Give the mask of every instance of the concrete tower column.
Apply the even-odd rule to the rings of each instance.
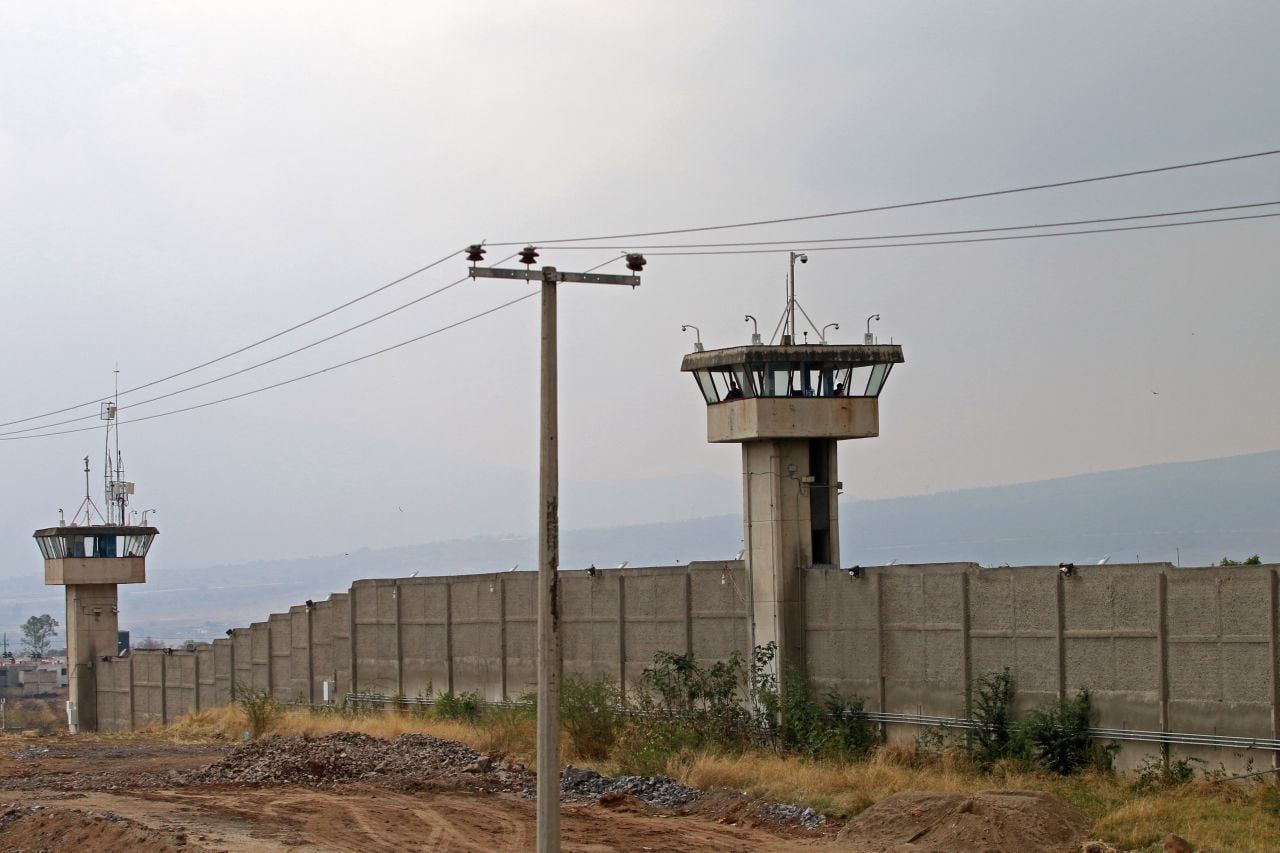
[[[742,449],[744,509],[744,558],[751,583],[753,614],[752,646],[776,643],[780,656],[803,668],[805,657],[803,629],[804,613],[803,570],[816,565],[839,565],[837,485],[830,476],[836,469],[836,442],[828,439],[779,439],[744,443]]]
[[[69,699],[75,703],[78,713],[80,728],[86,731],[96,731],[98,727],[97,709],[96,664],[103,656],[116,656],[118,652],[118,592],[116,584],[77,584],[66,587],[66,626]]]

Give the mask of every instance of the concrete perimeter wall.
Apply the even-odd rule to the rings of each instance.
[[[320,703],[323,681],[334,681],[338,695],[365,691],[408,696],[473,691],[487,700],[513,699],[536,690],[536,574],[514,573],[356,581],[348,592],[272,615],[197,650],[134,650],[130,655],[97,662],[99,725],[104,730],[129,730],[176,719],[193,710],[229,704],[236,686],[269,691],[282,702]],[[745,574],[742,562],[697,562],[687,566],[601,570],[595,578],[582,571],[562,571],[561,590],[563,658],[566,671],[606,675],[626,689],[661,650],[692,654],[704,664],[727,658],[733,651],[749,653]]]
[[[1083,566],[1067,578],[1054,567],[983,568],[964,563],[868,568],[857,578],[842,570],[807,570],[804,577],[805,660],[815,689],[864,698],[868,710],[961,718],[976,677],[1010,667],[1018,683],[1018,701],[1025,708],[1089,688],[1100,727],[1280,739],[1280,607],[1277,565],[1219,568],[1176,568],[1168,564]],[[535,574],[502,574],[356,581],[349,591],[269,617],[195,652],[140,651],[98,663],[99,721],[104,730],[127,730],[174,719],[191,710],[229,703],[236,684],[267,690],[285,702],[320,702],[323,681],[336,681],[338,695],[363,691],[411,696],[473,690],[489,700],[511,699],[533,690],[536,647]],[[658,651],[691,652],[702,663],[749,651],[749,589],[741,561],[672,567],[562,572],[563,652],[566,671],[606,675],[629,689]],[[1195,745],[1181,752],[1238,767],[1245,754]],[[1158,743],[1127,744],[1121,766],[1160,752]],[[892,725],[888,735],[906,739],[919,731],[914,726]],[[1257,765],[1272,764],[1272,753],[1253,752]]]

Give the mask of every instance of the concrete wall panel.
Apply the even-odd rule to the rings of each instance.
[[[176,651],[171,654],[164,653],[160,659],[164,674],[165,722],[173,722],[190,712],[196,709],[196,656],[194,652]]]
[[[312,702],[312,656],[313,640],[311,636],[311,618],[312,610],[305,605],[295,605],[288,610],[289,636],[288,667],[289,674],[286,692],[291,701]]]
[[[133,729],[137,730],[153,724],[162,725],[164,721],[164,709],[163,652],[134,650],[130,656],[133,672]]]
[[[212,676],[214,685],[213,699],[206,705],[202,699],[201,708],[230,704],[232,700],[232,685],[234,676],[233,667],[233,642],[229,637],[214,640],[212,644],[213,656]]]
[[[501,700],[502,662],[501,598],[496,577],[454,577],[443,586],[443,594],[448,597],[447,656],[440,662],[447,675],[451,675],[454,693],[474,692],[489,700]]]
[[[329,599],[330,609],[329,614],[331,643],[332,665],[339,697],[354,691],[354,647],[352,641],[352,631],[353,625],[350,596],[348,592],[332,594]]]
[[[411,578],[402,580],[398,592],[400,605],[399,618],[399,640],[403,658],[402,691],[405,696],[439,695],[451,690],[449,650],[450,646],[450,592],[448,578]],[[385,634],[384,644],[389,644],[388,651],[394,659],[395,633]]]
[[[293,689],[292,657],[291,616],[287,613],[276,613],[270,615],[268,619],[269,666],[271,683],[270,690],[277,700],[284,702],[294,702],[300,699],[305,700],[305,694],[300,697]]]
[[[323,681],[336,681],[333,628],[335,612],[332,600],[316,602],[312,611],[310,624],[311,642],[310,648],[311,662],[311,699],[315,704],[323,700]]]
[[[395,695],[399,690],[399,668],[396,655],[397,645],[398,580],[361,580],[353,584],[350,593],[354,627],[355,690]]]

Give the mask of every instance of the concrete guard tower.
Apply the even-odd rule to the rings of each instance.
[[[79,729],[92,732],[98,729],[96,664],[102,657],[118,655],[118,584],[145,583],[145,558],[159,530],[146,524],[147,511],[142,514],[142,525],[129,524],[128,500],[134,492],[134,483],[123,481],[118,447],[115,466],[108,464],[105,475],[108,513],[103,517],[89,495],[89,458],[85,456],[86,497],[70,523],[38,530],[33,534],[43,556],[45,584],[66,586],[66,629],[69,696],[68,721],[73,734]],[[103,413],[109,428],[115,416],[115,404],[104,404]]]
[[[901,346],[876,344],[869,331],[863,345],[829,345],[815,327],[820,344],[794,344],[794,261],[805,256],[793,254],[787,309],[778,325],[784,332],[779,345],[763,344],[756,333],[751,345],[706,351],[700,342],[683,360],[681,371],[692,373],[707,404],[707,434],[709,443],[741,443],[744,508],[744,556],[748,581],[752,646],[776,642],[779,675],[792,665],[804,670],[803,572],[806,568],[839,566],[837,441],[879,435],[878,399],[893,366],[904,361]]]

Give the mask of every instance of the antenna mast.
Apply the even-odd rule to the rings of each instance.
[[[115,370],[115,389],[112,400],[101,403],[100,419],[106,421],[104,487],[106,504],[109,511],[104,523],[127,524],[127,507],[129,496],[134,493],[134,484],[123,480],[123,469],[122,456],[119,445],[118,400],[118,381],[119,371],[117,366]],[[114,436],[114,461],[112,457],[112,442],[113,432]]]

